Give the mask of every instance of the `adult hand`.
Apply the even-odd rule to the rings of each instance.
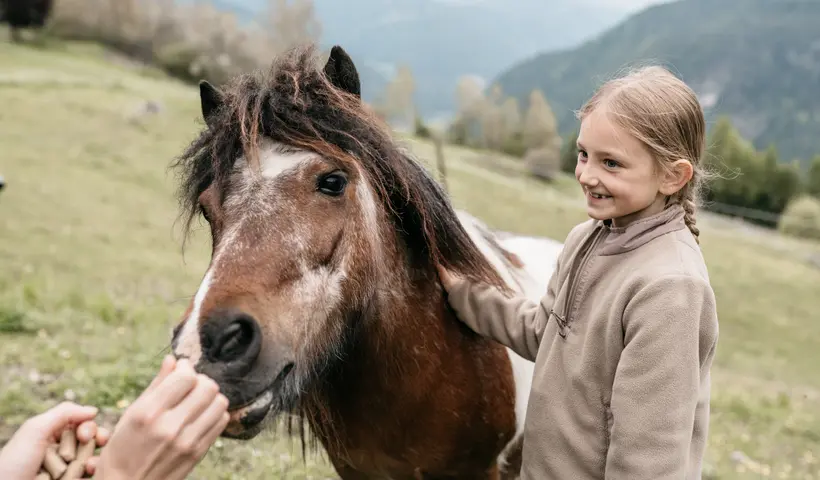
[[[204,375],[196,373],[190,363],[184,359],[177,362],[170,356],[166,356],[158,375],[141,395],[126,411],[118,423],[108,444],[103,450],[96,466],[96,477],[105,480],[184,479],[204,456],[230,420],[227,411],[228,402],[214,381]]]
[[[97,427],[93,420],[97,413],[97,407],[82,406],[69,402],[64,402],[26,421],[17,431],[0,453],[0,479],[12,479],[29,480],[34,479],[43,464],[47,448],[50,444],[58,442],[61,434],[65,428],[77,428],[77,439],[83,444],[93,438],[98,446],[106,445],[109,436],[107,430]],[[87,471],[94,472],[87,465]]]

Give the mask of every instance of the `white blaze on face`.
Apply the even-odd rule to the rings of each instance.
[[[202,304],[210,286],[213,275],[213,270],[211,267],[206,273],[195,295],[193,307],[179,334],[179,340],[175,350],[175,354],[187,357],[193,364],[197,363],[202,354],[198,330],[198,320],[200,316]]]

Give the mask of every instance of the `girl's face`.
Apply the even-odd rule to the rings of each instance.
[[[663,210],[665,203],[665,197],[661,190],[665,188],[656,172],[656,162],[647,148],[637,139],[609,119],[605,111],[595,110],[582,121],[577,142],[579,152],[575,175],[585,193],[588,215],[597,220],[612,219],[615,226],[624,226],[636,220],[650,216]]]

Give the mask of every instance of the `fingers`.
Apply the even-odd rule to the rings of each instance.
[[[83,406],[70,402],[64,402],[41,414],[30,419],[21,429],[25,431],[25,435],[30,442],[42,442],[51,439],[55,439],[62,431],[68,425],[81,423],[93,419],[99,410],[95,407],[87,406]]]
[[[93,476],[96,471],[100,461],[100,456],[93,456],[87,460],[86,465],[86,470],[87,474]]]
[[[152,406],[161,410],[171,409],[176,406],[195,386],[197,382],[197,376],[189,362],[185,359],[178,361],[174,370],[167,376],[150,392],[146,398]]]
[[[164,358],[159,371],[157,375],[145,390],[144,393],[152,392],[175,368],[177,363],[175,358],[171,355],[166,355]]]
[[[98,428],[96,437],[95,442],[98,447],[104,447],[108,442],[111,436],[111,432],[105,428]]]
[[[162,478],[166,480],[181,480],[185,478],[207,452],[210,447],[219,435],[225,428],[229,420],[229,416],[227,412],[228,400],[224,395],[217,394],[204,411],[187,425],[183,424],[176,436],[149,463],[151,467],[146,478]],[[178,421],[179,417],[170,416],[166,422]]]
[[[200,439],[200,443],[197,448],[202,452],[201,456],[205,455],[210,447],[225,429],[229,421],[230,416],[227,412],[223,412],[217,423],[212,426],[208,432]]]
[[[448,289],[456,282],[456,279],[452,273],[451,273],[441,265],[436,266],[438,274],[440,281],[445,288]]]
[[[212,379],[202,374],[197,374],[197,383],[193,390],[171,411],[171,414],[182,419],[183,424],[187,424],[202,414],[202,413],[213,401],[219,392],[219,387]]]
[[[84,444],[95,438],[97,434],[98,430],[97,424],[93,421],[88,421],[83,423],[77,428],[76,433],[77,439],[80,443]]]
[[[213,442],[224,429],[227,424],[227,420],[223,423],[222,421],[229,416],[227,412],[228,402],[227,398],[220,394],[215,398],[201,415],[183,429],[180,435],[180,440],[183,445],[195,445],[194,451],[204,454]],[[215,428],[217,430],[215,435],[214,433]],[[218,425],[222,425],[220,429]]]
[[[108,441],[110,437],[110,433],[107,429],[100,427],[93,421],[88,421],[79,425],[76,430],[77,441],[82,444],[88,443],[91,439],[95,439],[95,444],[99,447],[104,446]]]

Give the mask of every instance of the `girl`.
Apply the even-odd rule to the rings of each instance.
[[[661,67],[648,67],[604,84],[579,111],[578,158],[575,175],[584,192],[589,220],[570,231],[544,297],[537,304],[524,298],[510,298],[488,285],[474,284],[443,269],[438,269],[450,303],[460,319],[476,332],[499,341],[536,363],[526,421],[521,479],[700,479],[709,418],[710,372],[718,335],[715,299],[700,250],[694,209],[702,173],[699,166],[705,143],[705,118],[694,91]]]

